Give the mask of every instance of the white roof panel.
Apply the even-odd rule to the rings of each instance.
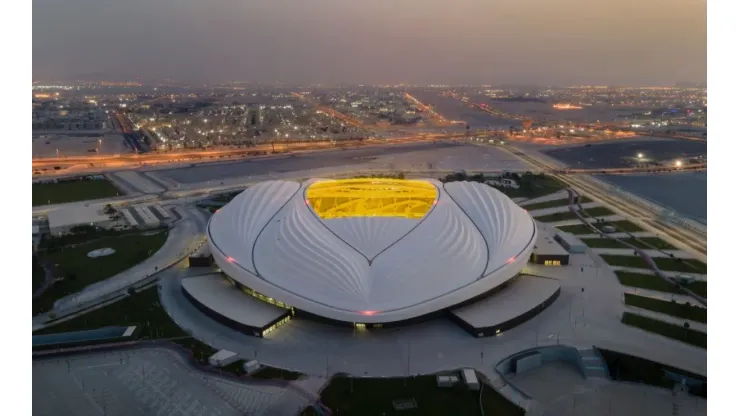
[[[492,288],[514,276],[525,264],[535,242],[536,230],[530,216],[503,194],[485,185],[466,183],[443,185],[435,180],[427,180],[438,188],[438,201],[422,219],[386,217],[347,217],[339,219],[320,219],[304,199],[304,191],[311,182],[269,181],[250,188],[212,216],[208,229],[209,239],[214,258],[224,271],[239,282],[283,302],[319,315],[392,314],[398,318],[412,317],[411,309],[432,311],[451,306]]]

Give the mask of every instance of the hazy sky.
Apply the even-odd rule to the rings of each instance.
[[[706,82],[706,0],[266,0],[33,0],[33,78],[74,78],[99,73],[118,78],[162,79],[169,78],[211,82],[237,81],[304,83],[420,83],[565,84],[588,83],[629,85],[670,84],[681,81]]]

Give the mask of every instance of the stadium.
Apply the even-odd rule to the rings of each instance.
[[[207,236],[211,252],[220,274],[209,279],[185,279],[182,290],[199,308],[259,336],[297,314],[339,324],[374,328],[412,322],[470,303],[504,287],[517,276],[526,264],[537,240],[538,228],[530,215],[498,190],[481,183],[367,178],[357,179],[290,181],[269,181],[250,187],[214,214],[208,225]],[[246,315],[256,322],[244,322]]]

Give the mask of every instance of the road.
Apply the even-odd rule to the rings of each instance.
[[[655,210],[625,198],[621,195],[617,195],[601,186],[587,175],[565,175],[555,174],[554,176],[579,191],[601,202],[630,219],[647,226],[648,230],[652,229],[667,236],[681,247],[687,248],[689,252],[696,254],[701,260],[706,261],[707,253],[707,244],[706,233],[677,224],[670,223],[660,218],[661,213]],[[543,155],[534,152],[526,153],[518,147],[504,147],[524,161],[540,169],[557,170],[552,163],[548,163]]]

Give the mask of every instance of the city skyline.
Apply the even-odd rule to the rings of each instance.
[[[33,79],[81,79],[96,75],[116,79],[158,79],[169,78],[208,83],[247,81],[258,83],[333,84],[424,84],[563,85],[586,84],[613,85],[672,85],[685,82],[706,84],[706,2],[702,0],[595,2],[568,0],[555,3],[535,0],[493,2],[462,0],[453,5],[438,0],[361,3],[333,0],[264,2],[224,0],[205,3],[168,0],[134,1],[124,5],[107,1],[69,0],[62,4],[48,0],[33,1]]]

